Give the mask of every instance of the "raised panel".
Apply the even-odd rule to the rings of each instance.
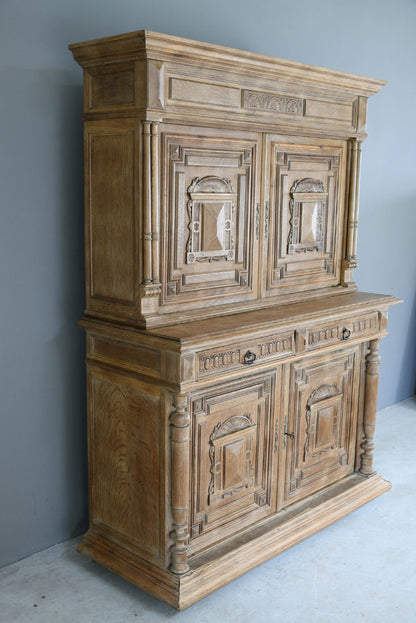
[[[215,84],[210,81],[203,82],[194,80],[188,80],[181,78],[171,77],[169,81],[169,97],[172,102],[188,105],[191,103],[203,104],[204,106],[211,105],[216,105],[224,107],[240,108],[241,100],[241,92],[239,88],[234,88],[227,86]]]
[[[344,166],[346,146],[344,142],[330,140],[298,139],[286,137],[268,137],[266,148],[266,175],[270,176],[266,183],[266,195],[268,199],[269,236],[265,243],[266,260],[263,268],[265,296],[302,291],[339,284],[342,253],[342,236],[344,201]]]
[[[241,528],[272,512],[275,506],[276,495],[273,470],[277,456],[277,450],[274,446],[274,400],[275,374],[263,374],[203,391],[193,396],[192,402],[193,434],[193,472],[191,535],[196,540],[192,547],[195,551],[209,542],[218,540],[217,527],[223,530],[232,529],[233,522],[238,521]]]
[[[295,501],[320,489],[353,472],[355,457],[355,446],[354,442],[358,416],[359,358],[361,350],[359,346],[338,352],[332,357],[318,356],[290,365],[290,388],[289,411],[285,424],[284,445],[287,453],[286,462],[286,480],[285,493],[286,503]]]
[[[92,515],[95,521],[111,529],[120,541],[127,539],[134,544],[135,548],[151,556],[158,556],[159,548],[160,523],[158,501],[153,493],[161,487],[159,468],[160,459],[159,416],[159,399],[144,392],[120,384],[110,379],[109,374],[90,374],[90,402],[91,406],[90,423],[91,444],[90,471]]]
[[[173,310],[184,301],[192,307],[231,301],[248,300],[256,297],[257,243],[254,230],[257,154],[257,139],[251,135],[249,139],[225,135],[217,136],[214,131],[200,129],[202,135],[196,136],[189,128],[186,134],[169,133],[167,126],[161,134],[165,165],[164,174],[166,193],[162,200],[165,226],[163,236],[164,271],[162,308]]]
[[[134,68],[128,65],[124,64],[120,66],[114,65],[109,65],[103,69],[90,68],[86,75],[86,81],[89,109],[101,109],[109,107],[117,107],[130,106],[134,105]]]
[[[111,302],[122,305],[133,306],[135,299],[135,238],[134,215],[134,174],[133,170],[134,150],[134,131],[113,132],[109,131],[91,131],[88,136],[89,172],[88,212],[89,218],[87,234],[89,245],[87,260],[89,260],[88,282],[90,286],[90,295],[93,299]]]

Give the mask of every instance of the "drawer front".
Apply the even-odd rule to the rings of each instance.
[[[380,326],[378,313],[375,312],[346,319],[337,322],[321,324],[301,330],[297,331],[297,352],[309,351],[329,345],[333,344],[342,343],[350,339],[373,334],[379,331]]]
[[[224,349],[212,349],[199,352],[196,357],[197,365],[197,378],[202,378],[223,371],[233,370],[238,368],[245,369],[256,366],[256,364],[278,359],[291,354],[295,353],[295,346],[294,331],[274,335],[261,339],[249,341],[228,347]]]

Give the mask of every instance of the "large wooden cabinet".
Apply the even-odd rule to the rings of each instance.
[[[381,88],[384,82],[144,31],[69,46],[84,71],[86,214],[86,312],[80,323],[87,335],[90,527],[79,547],[83,553],[176,608],[183,609],[215,589],[386,491],[390,485],[372,470],[379,358],[378,342],[386,333],[388,307],[398,301],[392,297],[358,292],[353,279],[356,257],[360,155],[365,132],[367,98]]]

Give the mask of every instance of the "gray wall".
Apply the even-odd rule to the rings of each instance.
[[[85,394],[82,332],[74,326],[83,311],[82,155],[81,126],[82,89],[81,72],[65,46],[70,43],[144,28],[389,80],[389,85],[369,102],[369,135],[363,154],[358,283],[362,289],[394,294],[406,302],[391,311],[390,336],[384,341],[379,406],[383,407],[414,394],[416,373],[416,195],[414,149],[416,138],[413,107],[416,100],[416,83],[414,79],[416,6],[412,0],[315,0],[212,0],[202,3],[192,0],[36,0],[2,0],[0,4],[1,235],[0,254],[1,295],[0,566],[79,533],[86,527],[86,473]]]

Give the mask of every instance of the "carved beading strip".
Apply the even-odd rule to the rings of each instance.
[[[340,326],[334,325],[335,326],[328,327],[310,332],[308,338],[308,343],[311,347],[311,345],[316,345],[320,343],[338,338],[340,334]]]
[[[203,374],[233,367],[242,363],[240,360],[241,350],[246,351],[246,347],[213,353],[205,354],[201,354],[198,359],[198,374]],[[256,353],[256,359],[258,359],[286,353],[291,353],[293,350],[293,335],[271,339],[260,343],[249,348]]]
[[[341,325],[335,325],[310,331],[308,337],[308,346],[314,346],[320,344],[318,343],[342,338],[342,333],[345,323]],[[351,332],[353,335],[375,330],[378,330],[379,324],[378,315],[374,314],[372,317],[359,319],[352,322],[351,327]]]
[[[275,354],[287,352],[292,352],[292,335],[287,337],[279,338],[265,342],[261,343],[259,346],[258,358],[264,357]]]
[[[233,350],[206,355],[199,356],[199,373],[209,372],[225,368],[230,367],[239,363],[240,357],[240,349]]]
[[[373,317],[359,320],[353,323],[352,329],[354,333],[357,333],[370,330],[374,330],[378,329],[378,315],[374,315]]]

